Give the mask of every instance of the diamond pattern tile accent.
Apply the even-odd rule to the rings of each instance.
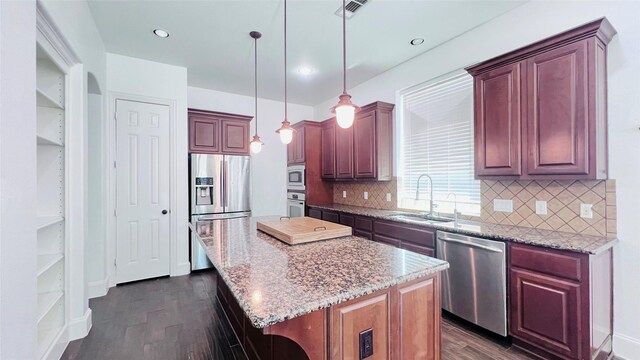
[[[616,236],[616,207],[615,180],[595,181],[546,180],[532,181],[481,181],[481,220],[487,222],[572,232],[582,234],[606,236]],[[493,207],[494,199],[512,199],[514,209],[513,213],[494,212]],[[580,203],[588,203],[593,204],[593,219],[584,219],[579,216]],[[547,215],[535,215],[535,200],[547,200]]]
[[[387,182],[364,182],[344,183],[338,182],[334,184],[333,199],[335,204],[358,206],[378,209],[391,210],[397,210],[397,179],[395,178]],[[392,198],[390,202],[386,201],[386,194],[391,193]],[[343,199],[342,195],[343,191],[347,191],[347,197]],[[368,192],[368,199],[364,200],[364,192]]]

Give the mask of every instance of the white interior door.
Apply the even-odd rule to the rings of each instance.
[[[116,282],[120,283],[167,275],[170,273],[170,228],[169,167],[170,160],[169,147],[169,106],[163,105],[123,100],[116,100],[116,126],[117,130],[116,161],[116,215],[117,221]]]

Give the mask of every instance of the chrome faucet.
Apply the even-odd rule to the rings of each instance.
[[[429,216],[433,217],[434,202],[433,201],[433,181],[431,177],[428,174],[424,173],[419,176],[417,180],[416,189],[416,194],[415,201],[419,200],[420,190],[420,181],[423,177],[427,177],[429,181],[430,187],[430,209]]]

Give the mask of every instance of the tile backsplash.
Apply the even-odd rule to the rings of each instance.
[[[397,209],[397,179],[393,177],[393,180],[385,182],[336,182],[333,186],[333,203],[338,204],[367,207],[371,208],[389,210],[393,210]],[[368,192],[368,199],[364,199],[364,192]],[[391,195],[391,201],[387,201],[387,194]],[[343,191],[346,191],[346,197],[343,197]]]
[[[616,213],[615,180],[587,181],[566,181],[562,180],[546,181],[495,181],[483,180],[481,184],[481,219],[486,222],[563,231],[575,233],[616,237]],[[494,211],[494,200],[512,200],[512,212]],[[580,204],[592,204],[593,218],[580,218]],[[547,215],[536,214],[536,200],[547,201]]]

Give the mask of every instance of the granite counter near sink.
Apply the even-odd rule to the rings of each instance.
[[[421,225],[438,230],[491,239],[525,244],[594,255],[598,254],[610,248],[617,243],[617,239],[600,236],[586,235],[516,226],[503,225],[476,221],[460,220],[457,224],[453,222],[423,222],[418,220],[396,217],[403,211],[382,210],[364,207],[334,204],[326,204],[324,205],[309,205],[310,208],[314,208],[391,221],[406,223],[412,225]],[[406,214],[414,214],[407,211]]]

